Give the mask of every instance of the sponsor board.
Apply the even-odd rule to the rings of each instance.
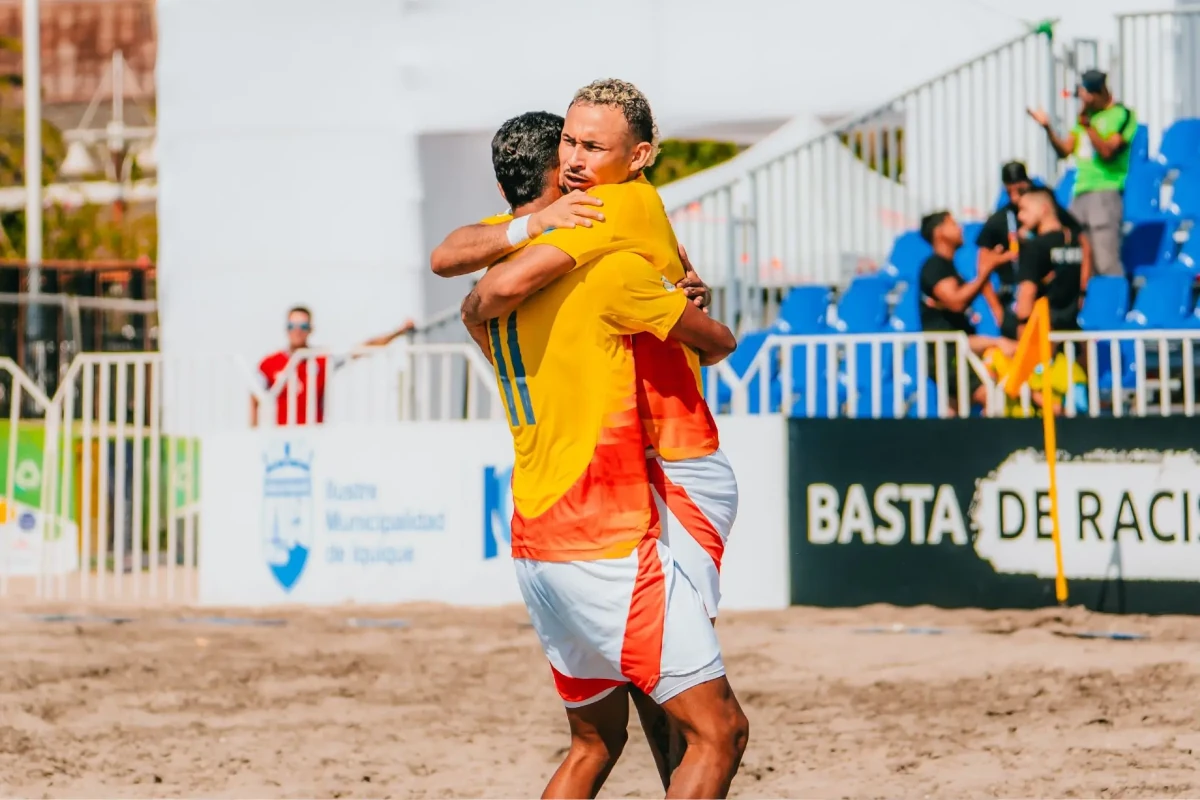
[[[420,601],[489,605],[521,601],[506,546],[497,546],[493,558],[484,557],[485,474],[490,465],[512,460],[512,443],[506,426],[501,423],[423,423],[370,429],[326,427],[250,432],[211,437],[202,447],[203,521],[200,555],[200,602],[210,605],[381,603]]]
[[[793,420],[791,434],[793,602],[824,605],[852,605],[879,602],[957,606],[1022,607],[1052,604],[1055,569],[1046,463],[1038,420]],[[1200,431],[1177,419],[1062,419],[1058,473],[1059,517],[1065,572],[1071,584],[1071,602],[1112,610],[1200,612]]]

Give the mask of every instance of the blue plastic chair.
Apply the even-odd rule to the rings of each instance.
[[[1075,168],[1070,168],[1065,171],[1055,188],[1055,198],[1059,206],[1065,208],[1069,208],[1074,195],[1074,190],[1077,173]]]
[[[920,289],[915,285],[909,285],[900,297],[893,309],[887,325],[888,329],[895,332],[917,332],[922,330],[920,315]]]
[[[739,377],[743,377],[747,374],[766,339],[773,332],[772,328],[744,334],[739,340],[737,349],[724,362]],[[761,377],[757,376],[748,383],[748,403],[750,413],[762,413],[760,398],[761,394],[760,383]],[[718,383],[718,388],[716,405],[718,411],[728,410],[732,402],[732,390],[726,383]],[[777,384],[778,366],[773,363],[769,369],[771,381]],[[770,411],[778,411],[778,400],[773,396]],[[772,386],[772,395],[777,394]]]
[[[972,221],[970,222],[965,222],[961,225],[964,243],[971,245],[975,243],[985,224],[979,221]]]
[[[832,300],[832,292],[828,286],[798,286],[791,289],[781,304],[775,326],[780,333],[799,335],[819,333],[827,329],[826,316]]]
[[[1127,316],[1125,327],[1129,329],[1177,329],[1182,327],[1193,309],[1191,301],[1192,274],[1187,270],[1171,265],[1149,274],[1145,283],[1135,298],[1133,307]]]
[[[1130,151],[1131,163],[1135,161],[1145,161],[1149,159],[1149,140],[1148,127],[1144,124],[1139,124],[1130,145]]]
[[[873,333],[885,330],[888,310],[887,297],[892,285],[886,280],[876,276],[862,276],[853,280],[837,304],[837,322],[833,328],[840,333]]]
[[[1195,220],[1200,219],[1200,165],[1194,165],[1180,171],[1172,186],[1172,198],[1168,212],[1177,218]]]
[[[1083,331],[1108,331],[1122,329],[1129,310],[1130,292],[1129,282],[1124,278],[1113,276],[1095,276],[1089,281],[1083,307],[1078,316],[1078,324]]]
[[[1160,219],[1164,213],[1160,206],[1160,193],[1166,174],[1166,167],[1154,161],[1132,162],[1127,178],[1123,195],[1124,205],[1124,220],[1128,222],[1151,221]]]
[[[1157,160],[1162,164],[1171,168],[1186,168],[1190,166],[1200,166],[1200,119],[1179,119],[1164,132]]]
[[[896,281],[915,283],[924,262],[932,253],[932,246],[923,239],[918,231],[908,231],[896,238],[891,251],[881,272]]]
[[[1121,243],[1121,260],[1128,274],[1139,276],[1172,263],[1175,259],[1177,247],[1174,236],[1179,227],[1179,221],[1169,218],[1161,218],[1157,220],[1136,222],[1126,232]]]
[[[965,244],[956,251],[953,260],[956,270],[965,281],[972,281],[978,273],[978,266],[979,248],[972,243]],[[973,242],[973,239],[967,239],[968,242]]]
[[[1175,263],[1179,268],[1189,271],[1195,277],[1200,275],[1200,231],[1193,229],[1184,243],[1176,257]]]

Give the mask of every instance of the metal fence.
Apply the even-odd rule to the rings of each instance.
[[[363,349],[341,353],[297,352],[273,384],[266,385],[252,365],[237,357],[168,359],[157,353],[87,354],[75,357],[53,397],[47,396],[10,358],[0,358],[0,372],[12,388],[6,410],[9,423],[0,430],[4,493],[0,500],[0,597],[35,597],[47,599],[195,601],[200,516],[200,455],[206,437],[250,429],[256,405],[258,422],[267,428],[317,419],[317,403],[322,401],[326,425],[376,425],[407,421],[502,418],[491,367],[473,345],[403,344],[387,348]],[[322,368],[326,379],[323,396],[304,387],[315,387]]]
[[[1147,125],[1152,152],[1157,150],[1163,133],[1175,119],[1200,116],[1200,6],[1185,6],[1171,11],[1123,14],[1118,17],[1119,49],[1116,70],[1118,74],[1118,99],[1134,110],[1141,122]]]
[[[945,207],[967,218],[981,218],[993,207],[999,190],[998,165],[1015,158],[1026,161],[1035,173],[1054,174],[1057,166],[1043,132],[1026,117],[1026,107],[1059,108],[1058,71],[1050,35],[1037,32],[1022,36],[905,93],[890,102],[815,136],[806,127],[788,128],[702,179],[665,187],[662,193],[678,235],[706,279],[731,287],[732,295],[716,311],[723,320],[756,327],[770,318],[781,293],[773,289],[803,282],[840,284],[857,271],[879,267],[896,235],[913,226],[922,214]]]

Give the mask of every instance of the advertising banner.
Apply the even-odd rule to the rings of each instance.
[[[337,426],[254,431],[207,438],[203,443],[200,555],[200,601],[207,605],[240,605],[437,602],[471,605],[495,605],[521,602],[510,557],[512,441],[503,422],[434,422],[360,428]],[[788,605],[786,423],[780,416],[721,420],[722,446],[737,474],[741,497],[738,519],[723,561],[723,608],[779,608]]]
[[[794,603],[839,606],[885,602],[906,605],[1033,607],[1053,604],[1054,560],[1046,463],[1039,420],[799,420],[790,422],[792,597]],[[1200,613],[1200,425],[1185,418],[1061,419],[1059,422],[1059,521],[1071,603],[1104,610],[1155,613]]]

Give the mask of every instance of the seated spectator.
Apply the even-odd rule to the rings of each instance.
[[[974,279],[967,283],[957,271],[953,263],[954,254],[963,243],[962,228],[948,211],[939,211],[922,218],[920,230],[922,237],[933,246],[933,253],[922,266],[918,282],[921,295],[920,313],[923,329],[928,332],[942,331],[966,333],[971,351],[979,355],[996,346],[1009,355],[1015,352],[1015,341],[977,335],[969,314],[971,304],[989,282],[995,264],[984,267]],[[945,388],[952,397],[957,393],[957,362],[955,349],[950,349],[949,375],[936,377],[939,385]],[[974,370],[968,369],[972,399],[979,404],[986,402],[986,394]],[[931,344],[929,365],[931,374],[936,370],[935,349]]]
[[[1020,199],[1019,219],[1023,227],[1028,227],[1036,235],[1022,246],[1017,278],[1018,284],[1015,311],[1019,332],[1031,314],[1036,300],[1043,297],[1048,299],[1051,330],[1078,330],[1076,319],[1082,295],[1080,285],[1083,260],[1083,249],[1075,234],[1063,226],[1057,214],[1053,195],[1047,189],[1034,189]]]
[[[1000,287],[994,292],[990,286],[985,286],[983,294],[1004,336],[1015,339],[1017,324],[1013,310],[1017,281],[1017,262],[1020,245],[1033,234],[1018,221],[1018,204],[1021,197],[1035,188],[1023,163],[1014,161],[1004,164],[1001,170],[1001,178],[1010,202],[988,218],[976,241],[979,250],[979,264],[981,269],[985,264],[996,263],[995,274],[999,277]],[[1089,242],[1079,221],[1055,201],[1056,214],[1063,228],[1071,232],[1083,249],[1083,275],[1087,274],[1091,256]]]

